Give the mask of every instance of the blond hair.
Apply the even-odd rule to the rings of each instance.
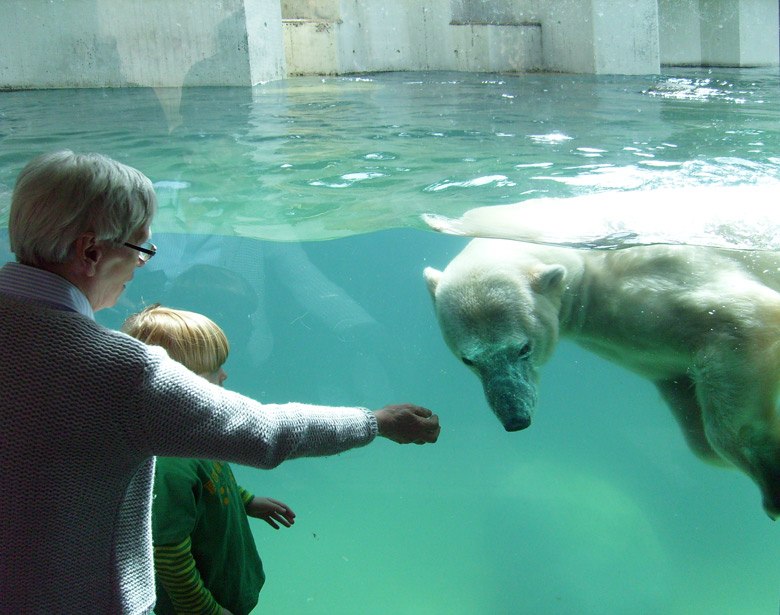
[[[128,317],[121,328],[123,332],[147,344],[161,346],[168,352],[169,356],[197,374],[214,373],[226,362],[229,351],[229,343],[222,329],[210,319],[198,313],[164,307],[158,303],[149,306],[143,310]]]

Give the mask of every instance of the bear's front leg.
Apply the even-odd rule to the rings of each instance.
[[[654,383],[662,397],[671,410],[681,429],[689,448],[702,460],[713,465],[724,466],[731,466],[732,464],[715,451],[707,438],[702,417],[702,410],[696,398],[695,386],[691,378],[686,375],[682,375],[673,379],[658,381]]]
[[[780,516],[780,433],[777,409],[777,392],[780,381],[780,356],[775,356],[777,351],[770,342],[763,347],[760,340],[745,338],[741,343],[722,352],[702,352],[692,372],[696,388],[696,398],[702,410],[701,416],[706,436],[713,449],[749,475],[762,491],[764,509],[773,520]]]
[[[745,460],[746,472],[750,474],[761,490],[763,499],[763,506],[768,515],[775,521],[780,515],[780,446],[775,438],[770,437],[764,433],[762,426],[748,425],[743,425],[738,436],[741,457]]]

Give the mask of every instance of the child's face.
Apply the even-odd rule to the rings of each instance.
[[[214,372],[209,372],[199,373],[198,375],[213,384],[220,386],[222,386],[224,381],[227,379],[227,374],[221,366]]]

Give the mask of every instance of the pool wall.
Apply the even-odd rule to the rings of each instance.
[[[257,0],[173,0],[151,3],[140,0],[5,0],[0,21],[0,88],[245,86],[296,75],[329,74],[386,71],[442,70],[505,72],[549,71],[591,74],[655,74],[666,64],[698,66],[773,66],[778,64],[778,4],[773,0],[535,0],[409,0],[398,4],[373,0]]]

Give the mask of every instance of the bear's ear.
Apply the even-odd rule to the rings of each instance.
[[[424,270],[424,276],[427,286],[428,290],[432,298],[435,302],[436,289],[442,275],[442,272],[430,267],[426,267]]]
[[[563,280],[567,271],[565,267],[561,265],[550,265],[541,270],[537,275],[533,283],[533,287],[535,291],[541,294],[548,292],[559,287]]]

